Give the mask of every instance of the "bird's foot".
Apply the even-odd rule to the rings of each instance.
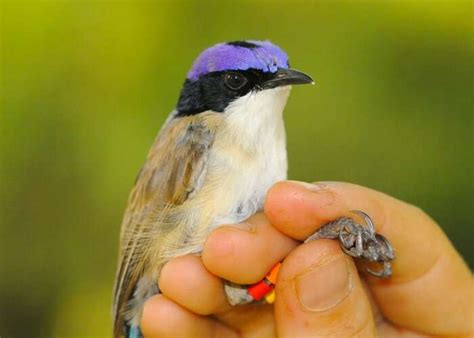
[[[375,228],[372,220],[367,214],[361,211],[353,211],[353,213],[359,215],[364,219],[365,225],[360,224],[348,217],[343,217],[338,219],[323,226],[312,235],[305,240],[305,243],[322,238],[339,240],[342,250],[349,256],[363,259],[370,262],[374,262],[382,265],[381,269],[377,271],[366,268],[369,273],[380,278],[388,278],[392,275],[391,261],[395,259],[393,247],[385,237],[375,232]],[[225,282],[225,291],[228,301],[232,305],[241,305],[248,304],[254,301],[259,301],[273,289],[278,271],[278,267],[282,264],[277,264],[265,279],[251,286],[243,286],[228,282]],[[266,302],[271,302],[265,298]]]
[[[382,265],[382,269],[376,271],[366,268],[369,273],[375,276],[382,278],[390,277],[392,273],[391,262],[395,257],[393,248],[389,241],[383,236],[375,232],[375,228],[372,220],[367,214],[361,211],[351,211],[364,219],[365,226],[358,223],[351,218],[347,217],[340,218],[323,226],[312,235],[305,240],[305,243],[321,238],[334,239],[338,239],[342,249],[347,255],[357,258],[361,258],[371,262],[376,262]]]

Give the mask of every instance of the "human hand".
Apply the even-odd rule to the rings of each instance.
[[[282,182],[275,185],[267,195],[264,214],[258,214],[241,224],[218,228],[208,238],[201,257],[187,256],[174,259],[164,267],[159,283],[163,294],[154,296],[146,302],[140,326],[145,337],[259,337],[374,336],[407,337],[437,335],[460,337],[473,334],[474,313],[473,306],[474,292],[471,273],[465,263],[436,223],[418,208],[376,191],[347,183],[321,183],[313,185],[295,182]],[[393,274],[390,279],[382,280],[358,271],[352,259],[343,254],[337,241],[319,240],[301,245],[301,241],[313,233],[321,226],[342,216],[348,216],[348,210],[363,210],[373,218],[377,232],[389,239],[396,251],[397,258],[393,262]],[[276,298],[274,305],[260,304],[232,307],[226,301],[222,279],[241,284],[252,284],[262,279],[274,265],[284,259],[275,288]]]

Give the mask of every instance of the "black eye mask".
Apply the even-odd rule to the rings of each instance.
[[[240,97],[244,96],[252,91],[261,90],[264,83],[272,79],[275,74],[255,69],[249,69],[244,71],[238,70],[214,72],[201,76],[198,80],[192,81],[188,79],[184,83],[177,106],[178,113],[175,117],[189,116],[209,110],[217,112],[223,112],[230,103]]]

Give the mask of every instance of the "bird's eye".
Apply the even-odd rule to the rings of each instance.
[[[226,73],[224,77],[224,82],[227,87],[232,90],[238,90],[245,86],[248,82],[246,77],[243,75],[239,73],[235,72],[229,72],[231,73]]]

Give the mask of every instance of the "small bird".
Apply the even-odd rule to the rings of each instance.
[[[116,337],[132,332],[138,326],[143,304],[149,297],[158,292],[157,281],[164,263],[175,257],[200,252],[209,233],[220,225],[240,222],[262,209],[264,198],[269,188],[275,183],[287,178],[287,159],[285,129],[282,114],[292,85],[314,83],[310,76],[289,68],[287,53],[269,41],[233,41],[212,46],[201,53],[195,61],[184,82],[176,108],[172,112],[159,133],[137,178],[122,223],[119,264],[116,281],[114,303],[114,333]]]
[[[116,276],[113,311],[114,319],[114,337],[141,337],[139,324],[144,302],[159,291],[158,281],[162,267],[172,258],[188,254],[199,254],[208,235],[219,225],[241,222],[262,209],[265,196],[271,186],[287,177],[287,154],[283,112],[292,85],[315,83],[310,76],[290,68],[287,53],[269,41],[248,40],[220,43],[205,50],[197,57],[184,82],[176,108],[171,113],[159,133],[137,178],[129,199],[121,229],[118,270]],[[360,228],[350,228],[355,231],[347,236],[348,222],[331,227],[327,237],[338,238],[346,244],[346,253],[360,256],[363,250],[361,246],[355,249],[356,237],[362,237]],[[372,259],[381,261],[379,255]]]

